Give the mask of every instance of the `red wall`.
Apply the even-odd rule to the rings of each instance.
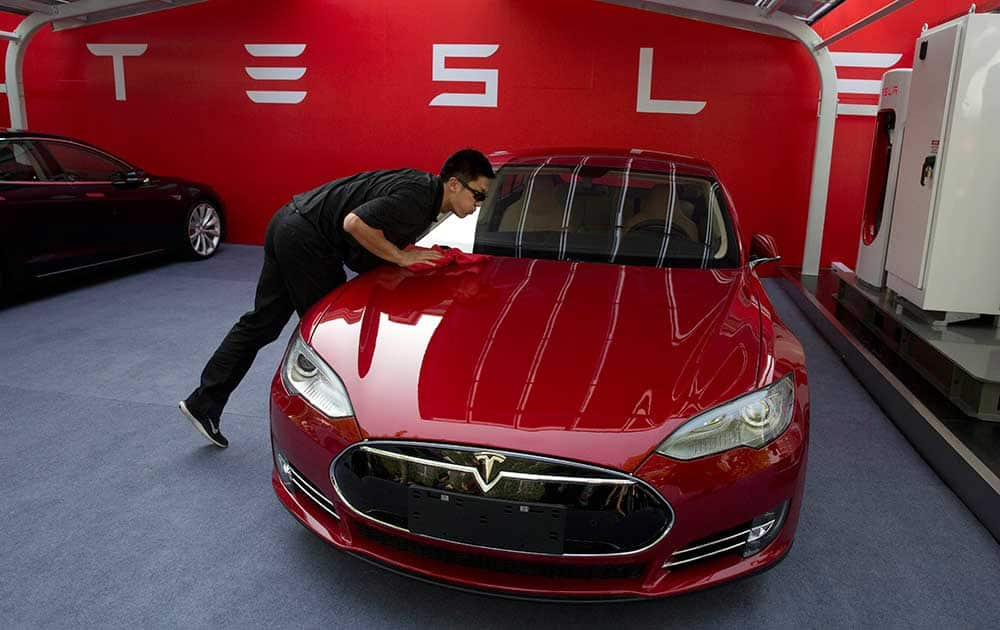
[[[818,80],[811,57],[796,42],[584,0],[437,0],[415,3],[386,0],[210,0],[202,4],[80,29],[39,33],[31,43],[24,70],[30,128],[75,136],[98,144],[154,172],[184,176],[214,185],[228,206],[231,241],[259,244],[270,213],[297,192],[360,169],[408,166],[436,171],[449,152],[466,145],[489,150],[552,145],[644,147],[701,156],[714,163],[736,202],[744,232],[772,232],[790,265],[801,261],[815,132]],[[842,117],[838,123],[823,261],[854,262],[873,118]],[[482,84],[432,81],[433,44],[497,44],[500,49],[487,59],[450,59],[447,67],[499,69],[498,107],[431,107],[430,100],[444,92],[482,92]],[[834,50],[906,53],[898,66],[907,68],[920,23],[959,13],[968,3],[933,0],[917,0],[909,8],[835,45]],[[651,98],[707,101],[697,115],[636,113],[639,48],[655,48]],[[126,101],[116,100],[111,58],[88,53],[87,44],[149,44],[143,56],[125,58]],[[851,0],[817,25],[822,35],[833,32],[884,4],[885,0]],[[302,56],[283,59],[253,58],[243,45],[263,43],[306,43]],[[254,104],[245,91],[261,89],[301,90],[308,93],[299,105]],[[248,76],[245,66],[307,67],[298,81],[258,81]],[[882,71],[853,71],[852,78],[878,78]],[[0,28],[12,29],[18,20],[4,18]]]

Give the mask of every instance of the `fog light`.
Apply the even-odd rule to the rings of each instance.
[[[295,487],[291,477],[291,467],[288,461],[280,452],[275,449],[275,463],[278,476],[284,487],[291,493],[295,493]]]
[[[746,544],[742,554],[744,558],[754,555],[762,550],[776,538],[781,529],[787,511],[788,501],[786,501],[779,506],[765,513],[758,516],[753,520]]]

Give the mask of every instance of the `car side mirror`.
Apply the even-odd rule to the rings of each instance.
[[[124,173],[117,173],[113,180],[113,183],[123,185],[138,185],[144,183],[147,179],[147,175],[145,171],[141,169],[135,169]]]
[[[773,237],[767,234],[756,233],[752,236],[749,255],[749,265],[752,269],[761,264],[780,261],[781,257],[777,252],[777,248],[776,243]]]

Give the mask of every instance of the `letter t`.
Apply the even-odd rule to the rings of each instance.
[[[124,56],[140,56],[146,52],[149,44],[87,44],[88,49],[94,56],[111,56],[113,60],[114,79],[116,100],[121,101],[126,101],[126,94],[124,72]]]

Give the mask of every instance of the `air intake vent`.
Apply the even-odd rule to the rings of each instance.
[[[751,523],[747,522],[740,526],[694,542],[690,545],[674,553],[671,558],[663,567],[671,569],[676,568],[725,553],[735,551],[745,546],[751,529]]]
[[[441,562],[501,573],[565,579],[607,580],[637,579],[642,577],[645,571],[645,565],[641,563],[588,565],[543,563],[494,557],[476,553],[470,553],[439,548],[395,536],[364,525],[357,525],[357,531],[372,541],[384,546],[422,557]]]
[[[322,492],[314,486],[292,466],[288,463],[287,472],[294,486],[330,515],[338,519],[340,518],[336,511],[334,504],[324,496]]]

